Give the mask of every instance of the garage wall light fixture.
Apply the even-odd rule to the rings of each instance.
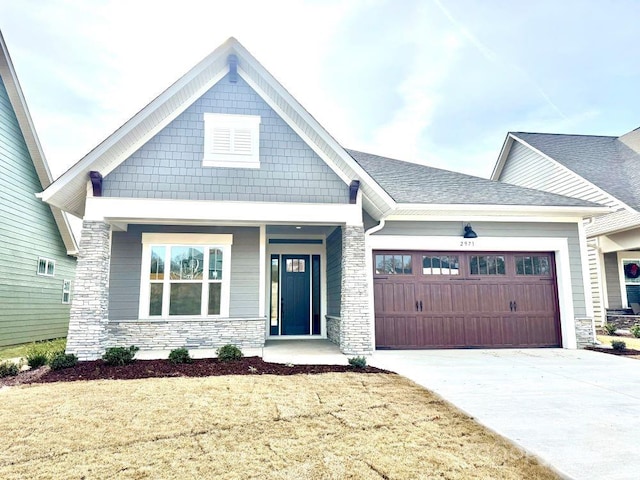
[[[474,231],[469,223],[467,223],[464,227],[463,239],[464,238],[476,238],[479,236]]]

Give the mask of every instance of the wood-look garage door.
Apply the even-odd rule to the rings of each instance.
[[[376,342],[377,348],[444,348],[467,347],[549,347],[561,345],[554,253],[415,252],[375,251],[374,256],[374,287]]]

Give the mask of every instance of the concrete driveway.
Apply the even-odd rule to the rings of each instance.
[[[640,361],[582,350],[546,349],[524,349],[520,350],[476,350],[376,351],[369,364],[394,371],[437,393],[485,425],[534,454],[565,476],[577,479],[640,479]]]

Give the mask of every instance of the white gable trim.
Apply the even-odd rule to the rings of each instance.
[[[559,168],[573,177],[576,181],[587,185],[620,206],[632,212],[636,211],[617,198],[578,174],[538,149],[537,149],[513,133],[509,133],[502,149],[497,163],[490,179],[498,181],[503,170],[514,141],[518,142],[532,151],[550,161]]]
[[[105,176],[173,120],[228,73],[227,56],[234,53],[239,57],[238,72],[242,77],[308,144],[347,185],[354,179],[362,180],[361,188],[369,203],[373,204],[375,211],[385,213],[393,208],[394,201],[344,150],[326,131],[259,63],[236,39],[230,38],[117,130],[58,179],[43,193],[42,200],[83,217],[86,198],[86,179],[89,171],[96,170]],[[290,108],[290,115],[282,109],[282,102]],[[321,141],[315,141],[310,137],[312,132]]]

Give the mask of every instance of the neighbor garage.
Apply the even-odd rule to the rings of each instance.
[[[418,251],[378,251],[373,251],[375,324],[376,348],[399,348],[526,347],[561,347],[561,339],[554,253],[534,252],[440,252]]]

